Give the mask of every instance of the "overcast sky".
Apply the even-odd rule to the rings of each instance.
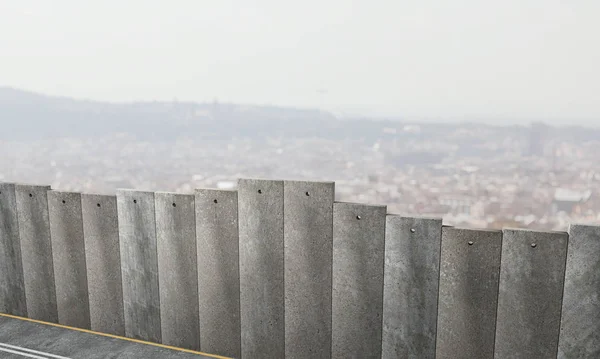
[[[591,122],[600,120],[600,1],[596,0],[454,0],[450,1],[402,0],[307,0],[299,1],[269,0],[160,0],[0,0],[0,85],[58,95],[113,101],[150,100],[193,100],[320,107],[325,109],[368,114],[447,117],[473,117],[540,118],[563,122],[576,118]]]

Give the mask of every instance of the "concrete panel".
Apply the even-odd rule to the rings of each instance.
[[[383,358],[433,358],[435,354],[436,331],[442,222],[441,219],[408,218],[389,214],[386,219],[385,252],[382,355]]]
[[[239,235],[240,271],[241,342],[243,358],[283,358],[285,354],[284,345],[284,274],[283,221],[283,181],[273,181],[240,179],[238,185]]]
[[[122,336],[125,336],[121,271],[121,260],[120,255],[116,196],[110,196],[82,194],[82,212],[89,296],[91,329],[95,331]]]
[[[331,354],[331,316],[333,221],[334,183],[325,183],[284,181],[284,234],[285,290],[285,358],[329,358]]]
[[[474,358],[494,358],[494,343],[502,241],[502,231],[470,230],[444,227],[442,232],[441,262],[437,335],[437,359]]]
[[[28,318],[51,322],[58,323],[58,316],[51,242],[48,210],[47,193],[49,186],[37,186],[16,184],[15,186],[22,260]]]
[[[81,194],[53,191],[48,191],[48,202],[53,262],[54,269],[59,323],[64,325],[86,329],[90,329],[90,315],[86,263],[83,230],[81,200]]]
[[[382,349],[382,328],[384,257],[386,206],[373,206],[345,203],[335,203],[333,208],[333,243],[332,316],[332,358],[380,358]]]
[[[495,345],[495,358],[509,358],[544,359],[556,357],[560,325],[561,307],[568,236],[567,233],[551,232],[546,233],[521,230],[505,229],[503,233],[503,237]]]
[[[203,189],[198,189],[195,194],[197,254],[198,258],[198,289],[200,328],[200,342],[202,350],[220,355],[241,358],[240,299],[238,214],[238,201],[237,192]]]
[[[155,204],[154,193],[137,191],[117,190],[117,199],[119,236],[123,289],[124,313],[125,332],[127,337],[161,343],[160,305],[156,232],[155,223]]]
[[[559,344],[558,355],[559,359],[580,358],[600,358],[600,226],[571,225],[569,231],[568,253],[567,257]]]
[[[161,330],[163,344],[194,350],[200,350],[200,345],[196,247],[194,195],[157,192],[155,196],[157,249],[160,298]]]
[[[4,183],[0,183],[0,312],[20,316],[27,316],[25,291],[19,234],[17,210],[14,184]]]

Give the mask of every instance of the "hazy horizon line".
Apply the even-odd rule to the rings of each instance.
[[[468,115],[433,115],[411,114],[396,114],[372,109],[356,110],[367,106],[349,105],[330,109],[311,106],[298,106],[265,102],[261,103],[250,103],[222,100],[215,96],[212,100],[192,100],[186,99],[180,100],[176,95],[171,99],[115,100],[100,99],[48,93],[43,91],[25,89],[8,85],[0,85],[0,90],[5,89],[42,97],[100,104],[115,105],[122,105],[152,103],[174,103],[207,105],[214,103],[228,105],[259,107],[266,107],[307,111],[323,112],[339,119],[355,119],[360,118],[381,121],[402,121],[412,123],[471,123],[475,122],[488,125],[528,125],[534,123],[543,123],[549,126],[563,127],[576,126],[599,128],[600,123],[593,123],[600,119],[592,118],[541,117],[525,116],[502,116],[482,114]],[[352,106],[355,110],[349,110]]]

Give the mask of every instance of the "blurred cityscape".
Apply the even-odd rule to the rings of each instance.
[[[442,217],[447,225],[486,228],[510,227],[565,230],[569,223],[600,222],[600,130],[596,128],[552,127],[539,122],[520,125],[484,125],[476,123],[418,123],[409,119],[340,118],[319,111],[212,103],[202,104],[173,102],[165,103],[108,104],[49,97],[3,88],[0,92],[0,181],[51,184],[53,189],[113,194],[116,188],[186,192],[205,187],[234,188],[239,177],[324,181],[336,181],[336,200],[387,205],[390,213]]]

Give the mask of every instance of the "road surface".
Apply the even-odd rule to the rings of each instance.
[[[193,359],[216,358],[225,359],[225,357],[181,349],[120,337],[79,329],[17,317],[0,313],[0,358],[13,359],[33,358],[38,359],[57,359],[102,358],[119,359],[123,358],[164,359]]]

